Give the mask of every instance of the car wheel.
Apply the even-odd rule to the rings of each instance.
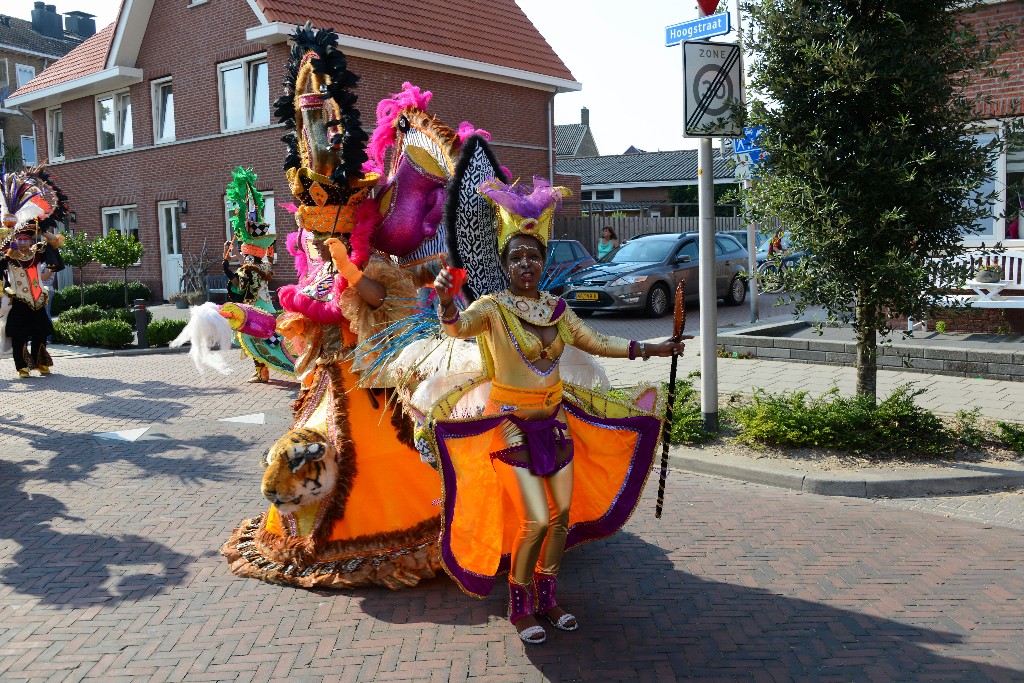
[[[669,310],[669,295],[668,290],[664,284],[659,283],[654,285],[648,294],[645,311],[648,316],[654,318],[662,317]]]
[[[729,306],[737,306],[743,303],[746,297],[747,290],[745,282],[738,276],[735,275],[724,298],[724,303]]]

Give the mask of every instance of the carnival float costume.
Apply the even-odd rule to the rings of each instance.
[[[290,151],[286,163],[288,181],[299,205],[295,215],[301,231],[289,250],[301,255],[306,274],[298,283],[277,290],[283,311],[277,326],[296,351],[295,373],[300,385],[293,427],[266,454],[262,492],[273,503],[265,515],[243,522],[222,549],[234,573],[292,585],[346,587],[375,583],[397,589],[437,574],[440,484],[436,475],[411,446],[411,425],[396,413],[389,391],[358,388],[360,378],[353,370],[353,351],[358,340],[345,311],[359,306],[354,300],[344,304],[346,291],[358,288],[371,257],[370,239],[382,220],[378,204],[367,199],[379,176],[364,171],[366,134],[362,130],[352,91],[358,78],[347,69],[345,57],[336,47],[337,35],[327,30],[314,31],[309,24],[295,32],[285,95],[276,102],[276,114],[295,131],[286,136]]]
[[[601,390],[564,381],[558,365],[572,345],[589,354],[618,358],[647,356],[643,343],[602,335],[587,327],[562,299],[541,291],[537,298],[518,296],[504,286],[499,289],[478,289],[479,297],[463,311],[438,311],[444,331],[452,337],[477,339],[485,373],[449,391],[435,406],[429,419],[430,437],[439,459],[444,489],[441,551],[444,568],[466,593],[480,597],[490,594],[498,573],[509,570],[510,620],[513,624],[528,615],[548,616],[561,631],[577,629],[575,618],[559,609],[554,591],[564,549],[613,534],[625,524],[635,508],[650,471],[661,430],[660,396],[653,387],[638,387],[632,391],[633,401],[617,400]],[[483,183],[479,190],[496,207],[497,256],[515,236],[528,235],[546,246],[553,213],[565,191],[537,178],[533,189],[494,180]],[[532,626],[519,633],[524,642],[542,642],[546,636],[540,626]]]
[[[274,307],[269,290],[269,283],[273,279],[276,235],[269,232],[269,226],[265,218],[265,200],[256,187],[257,176],[252,170],[239,167],[233,171],[233,181],[227,188],[226,194],[232,213],[233,243],[238,243],[242,263],[233,271],[229,264],[230,245],[225,251],[223,268],[228,280],[228,302],[252,306],[276,318],[279,312]],[[236,338],[244,354],[253,359],[255,371],[249,382],[268,382],[270,368],[289,377],[294,377],[294,358],[281,336],[276,332],[265,338],[244,333],[239,329]],[[242,319],[251,312],[229,305],[221,308],[221,314],[233,320]]]
[[[46,340],[53,332],[52,323],[46,311],[49,294],[40,279],[40,268],[46,261],[46,250],[57,249],[63,244],[64,236],[50,232],[58,220],[63,220],[67,210],[66,198],[41,168],[27,171],[2,174],[0,193],[0,266],[4,286],[0,312],[1,334],[11,339],[14,361],[19,378],[28,378],[30,367],[34,367],[43,375],[50,374],[53,361],[46,348]]]

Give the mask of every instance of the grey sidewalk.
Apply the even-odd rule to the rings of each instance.
[[[945,376],[880,369],[878,373],[878,396],[888,395],[895,388],[908,383],[926,391],[916,398],[921,406],[943,414],[953,414],[960,410],[979,409],[982,416],[990,419],[1024,422],[1024,384],[1017,382]],[[758,387],[772,392],[791,391],[806,391],[813,395],[821,394],[836,386],[842,395],[853,395],[856,384],[856,368],[750,359],[718,358],[719,397],[726,397],[732,393],[748,394]],[[603,362],[611,383],[616,386],[628,386],[644,381],[668,381],[670,360],[665,358],[652,358],[648,362],[610,359]],[[699,338],[688,342],[685,355],[679,360],[679,377],[700,369]]]

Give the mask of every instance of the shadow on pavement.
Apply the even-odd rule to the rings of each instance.
[[[581,630],[567,634],[548,626],[548,641],[540,646],[522,646],[505,620],[506,597],[502,581],[488,599],[480,600],[465,596],[451,580],[439,579],[407,592],[366,594],[359,607],[372,617],[393,623],[426,622],[448,625],[483,625],[495,620],[509,632],[508,647],[523,647],[530,662],[550,681],[712,678],[719,680],[932,680],[1020,680],[1020,671],[937,654],[932,650],[965,642],[959,634],[926,628],[747,587],[703,579],[676,568],[661,548],[623,531],[612,538],[590,544],[568,554],[559,587],[561,603],[580,618]]]
[[[160,543],[133,534],[111,535],[92,533],[65,533],[50,526],[62,520],[74,522],[86,521],[68,515],[66,504],[51,496],[28,493],[22,489],[23,484],[35,476],[27,474],[19,465],[0,459],[0,480],[8,485],[6,503],[0,510],[0,538],[12,540],[22,546],[12,557],[13,563],[0,569],[0,583],[9,586],[17,593],[36,597],[41,603],[62,609],[70,609],[140,600],[168,591],[183,582],[187,574],[186,567],[197,558],[174,551]]]

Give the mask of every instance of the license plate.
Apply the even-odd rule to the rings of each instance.
[[[597,301],[599,298],[599,293],[595,292],[575,292],[575,300],[592,301]]]

